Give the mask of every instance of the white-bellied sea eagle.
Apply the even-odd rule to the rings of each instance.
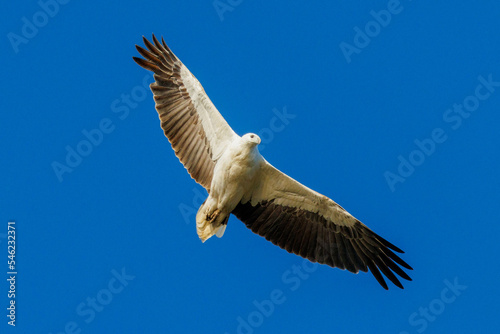
[[[403,253],[400,249],[378,235],[329,198],[301,184],[272,166],[263,158],[258,149],[261,139],[256,134],[250,133],[240,136],[235,133],[212,103],[199,82],[167,46],[162,38],[161,44],[153,34],[152,42],[143,37],[147,50],[137,45],[137,50],[145,59],[134,57],[135,61],[144,68],[153,72],[155,81],[150,86],[153,93],[162,128],[176,155],[194,180],[203,186],[208,192],[208,197],[199,209],[196,218],[197,233],[203,242],[215,234],[219,237],[223,235],[231,212],[244,223],[249,229],[287,251],[298,255],[311,261],[355,272],[370,270],[381,286],[388,290],[383,274],[398,287],[404,288],[395,274],[407,280],[412,280],[400,267],[413,269],[392,251]]]

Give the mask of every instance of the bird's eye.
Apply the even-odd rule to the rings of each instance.
[[[254,135],[249,136],[252,138],[254,138]]]

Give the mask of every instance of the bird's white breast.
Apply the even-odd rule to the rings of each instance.
[[[254,180],[263,160],[256,146],[252,146],[239,137],[226,150],[218,161],[215,167],[211,186],[210,195],[216,199],[229,213],[234,209],[244,195],[251,190],[254,185]]]

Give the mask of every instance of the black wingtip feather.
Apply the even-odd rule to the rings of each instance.
[[[413,268],[398,256],[389,249],[385,249],[384,251],[388,257],[389,257],[397,263],[405,268],[409,270],[413,270]]]
[[[394,274],[387,266],[386,263],[377,256],[374,260],[375,260],[375,262],[378,267],[387,278],[394,284],[398,287],[402,289],[403,289],[403,287],[401,283]]]
[[[379,235],[372,231],[371,231],[376,238],[385,246],[399,253],[404,253],[404,251],[399,248],[385,239]]]
[[[387,284],[384,279],[377,267],[373,262],[372,262],[368,264],[368,267],[373,276],[374,276],[380,285],[386,290],[388,290],[388,288]]]
[[[387,279],[399,288],[404,289],[399,277],[411,281],[410,277],[404,272],[402,268],[412,269],[409,265],[398,257],[391,249],[397,252],[401,250],[377,235],[361,223],[353,226],[333,225],[322,216],[309,214],[298,208],[279,205],[270,200],[261,202],[253,205],[249,202],[244,204],[240,203],[232,213],[245,223],[248,228],[289,252],[294,253],[315,262],[355,272],[369,270],[377,281],[385,290],[389,290]],[[335,226],[339,228],[331,228]]]

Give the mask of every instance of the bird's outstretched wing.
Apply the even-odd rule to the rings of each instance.
[[[215,163],[226,147],[237,135],[227,123],[212,103],[199,82],[167,46],[162,38],[161,44],[153,34],[152,38],[153,44],[143,37],[147,50],[136,45],[137,50],[144,58],[132,57],[139,65],[153,72],[155,81],[150,86],[153,93],[162,128],[178,157],[193,179],[209,191],[213,174]]]
[[[411,267],[392,251],[403,253],[400,249],[375,233],[332,200],[310,189],[278,170],[268,163],[264,162],[260,171],[256,185],[250,196],[242,200],[232,212],[236,217],[245,223],[249,229],[289,252],[299,255],[312,261],[347,270],[356,273],[361,270],[365,272],[369,269],[382,287],[389,289],[381,272],[397,286],[403,288],[395,273],[407,280],[412,280],[399,266],[412,270]]]

